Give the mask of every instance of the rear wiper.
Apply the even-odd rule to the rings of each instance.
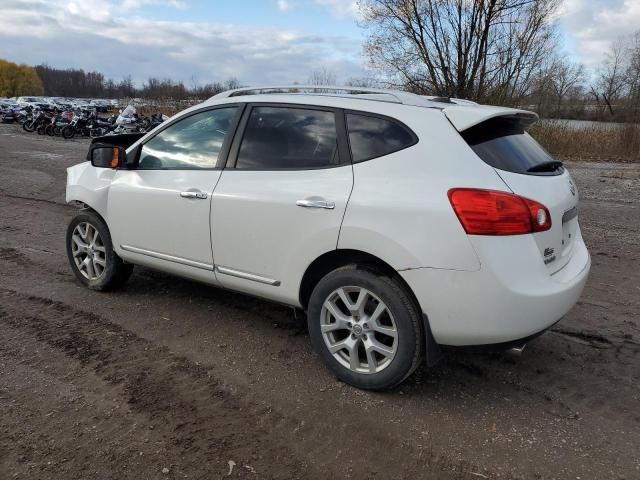
[[[527,169],[527,172],[542,172],[549,171],[547,172],[555,171],[563,167],[563,162],[555,160],[550,161],[546,161],[538,164]]]

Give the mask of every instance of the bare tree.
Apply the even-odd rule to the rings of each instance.
[[[614,115],[614,106],[621,96],[622,96],[627,85],[627,74],[625,67],[625,54],[626,52],[623,39],[619,39],[613,43],[605,61],[600,70],[595,82],[591,87],[592,94],[597,102],[601,105],[605,105],[611,115]]]
[[[346,85],[351,87],[372,88],[382,88],[384,85],[380,81],[373,77],[352,77],[347,80]]]
[[[408,89],[418,93],[507,102],[529,93],[533,75],[553,46],[555,27],[552,18],[560,0],[364,0],[361,4],[365,27],[370,31],[365,51],[373,67],[383,70],[388,76],[392,85]]]
[[[632,38],[628,51],[629,58],[626,76],[629,90],[629,105],[633,112],[633,119],[636,121],[640,120],[640,31],[639,29]]]
[[[225,90],[232,90],[240,88],[242,88],[242,84],[241,83],[237,78],[233,77],[230,78],[224,81],[223,88]]]
[[[563,103],[569,93],[584,81],[585,74],[584,65],[561,58],[557,58],[554,63],[554,67],[551,72],[551,83],[556,99],[556,115],[561,115],[562,111]]]
[[[336,84],[336,77],[335,73],[325,67],[320,68],[322,69],[312,71],[308,79],[309,85],[320,86],[326,86],[324,85],[332,86]]]

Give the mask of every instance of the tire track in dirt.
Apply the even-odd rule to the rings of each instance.
[[[52,200],[48,199],[39,198],[31,196],[24,196],[4,193],[0,193],[0,198],[4,197],[8,198],[35,202],[48,204],[62,207],[66,209],[73,210],[77,210],[77,208],[72,205],[65,203]]]
[[[249,469],[242,469],[242,465],[249,465],[265,478],[316,478],[322,476],[309,465],[304,465],[286,445],[287,439],[274,434],[273,427],[284,420],[278,415],[257,405],[246,405],[222,384],[208,373],[207,369],[175,355],[164,348],[157,347],[129,332],[94,315],[76,312],[65,305],[33,297],[20,295],[3,289],[0,294],[4,306],[0,321],[15,329],[28,331],[39,340],[62,352],[93,372],[108,385],[119,389],[132,410],[145,416],[150,424],[159,423],[168,428],[169,438],[165,439],[178,452],[170,462],[176,465],[175,472],[180,478],[184,474],[199,476],[222,471],[230,458],[240,466],[237,473],[238,477],[255,478]],[[23,313],[34,310],[34,305],[40,312],[35,315]]]
[[[417,459],[408,451],[413,461],[403,469],[397,466],[403,463],[401,457],[389,458],[387,471],[382,465],[369,466],[372,452],[365,452],[351,465],[337,464],[334,469],[325,462],[321,465],[311,456],[303,454],[291,444],[324,443],[322,439],[307,439],[295,418],[288,418],[269,407],[245,400],[242,395],[216,378],[205,367],[157,346],[127,330],[96,315],[80,311],[61,303],[0,288],[0,322],[8,329],[23,332],[59,352],[99,379],[111,393],[120,396],[128,407],[150,425],[156,425],[164,432],[163,441],[167,447],[166,463],[171,464],[174,477],[205,478],[226,473],[228,459],[233,459],[237,465],[233,478],[348,478],[352,473],[359,478],[404,478],[409,475],[424,478],[477,478],[472,472],[479,470],[466,462],[456,465],[447,459],[430,454]],[[16,446],[0,442],[0,453],[9,451]]]

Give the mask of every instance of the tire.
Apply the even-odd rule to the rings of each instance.
[[[423,357],[424,345],[424,333],[420,310],[410,295],[399,281],[369,267],[350,265],[334,270],[321,279],[312,292],[309,303],[307,320],[312,345],[323,361],[343,382],[362,389],[378,390],[389,389],[401,383],[415,370]],[[375,321],[372,317],[379,307],[383,313]],[[358,349],[351,348],[337,349],[342,345],[356,345]],[[362,308],[357,307],[361,295],[365,295]],[[351,305],[350,309],[340,293],[341,289]],[[355,349],[357,358],[354,362],[351,354]],[[331,344],[335,348],[333,354],[329,349]],[[323,326],[332,330],[323,332]],[[325,308],[332,303],[333,309]],[[337,313],[341,320],[334,315],[332,311]]]
[[[31,120],[26,120],[22,125],[22,126],[25,131],[30,133],[35,131],[35,122]]]
[[[125,263],[114,251],[108,227],[102,218],[93,211],[85,210],[74,217],[68,225],[66,237],[66,247],[67,255],[71,268],[78,279],[84,285],[93,290],[100,291],[112,290],[122,286],[129,278],[133,270],[133,265]],[[86,266],[80,268],[76,260]],[[98,233],[98,237],[94,239],[94,232]],[[95,259],[87,261],[87,257]]]
[[[45,131],[46,125],[39,125],[36,130],[37,134],[40,135],[44,135],[45,133]]]
[[[69,139],[73,138],[75,134],[75,130],[73,127],[69,126],[65,126],[62,130],[62,135],[65,139]]]
[[[45,133],[49,136],[54,136],[54,126],[50,125],[47,125],[45,129]]]

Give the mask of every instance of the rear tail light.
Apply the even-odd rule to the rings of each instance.
[[[492,190],[463,188],[456,188],[448,190],[448,196],[454,210],[467,234],[482,235],[517,235],[545,231],[551,229],[551,216],[547,208],[539,202],[510,193]]]

